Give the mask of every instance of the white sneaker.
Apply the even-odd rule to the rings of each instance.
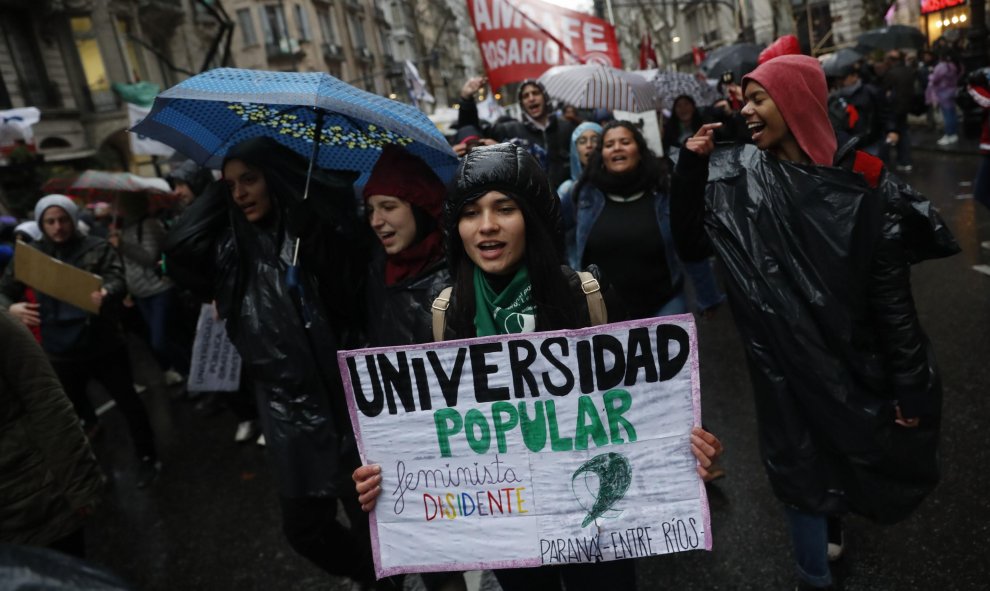
[[[973,270],[986,275],[990,276],[990,265],[980,264],[982,265],[974,265],[972,268]]]
[[[913,168],[913,166],[909,164],[907,165],[897,165],[897,171],[901,172],[908,173],[912,172]]]
[[[164,382],[166,386],[172,386],[183,383],[186,381],[185,377],[180,374],[180,373],[173,369],[169,369],[164,372]]]
[[[840,559],[844,552],[844,533],[840,518],[831,516],[827,517],[827,558],[829,562],[834,562]]]
[[[147,390],[147,386],[136,383],[133,383],[133,385],[134,389],[137,394],[141,394]]]
[[[985,250],[990,250],[990,241],[983,241],[985,242],[981,242],[981,248]]]
[[[255,425],[254,421],[248,420],[239,423],[235,434],[235,442],[240,443],[251,439],[255,432]]]
[[[264,434],[260,434],[256,441],[256,444],[261,447],[265,447],[266,446],[266,442]]]
[[[954,144],[958,142],[958,135],[945,135],[936,142],[938,145],[943,146]]]

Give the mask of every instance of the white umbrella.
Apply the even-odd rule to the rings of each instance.
[[[546,71],[539,79],[546,89],[552,100],[580,108],[589,109],[601,108],[611,111],[617,110],[635,112],[654,110],[656,106],[655,93],[652,83],[638,74],[596,64],[555,66]]]
[[[40,121],[40,110],[34,107],[25,107],[6,110],[0,110],[0,148],[14,145],[17,140],[23,140],[29,144],[33,142],[32,126]]]

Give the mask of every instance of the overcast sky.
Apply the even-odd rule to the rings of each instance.
[[[593,9],[593,0],[543,0],[543,1],[573,9],[582,12],[592,13]]]

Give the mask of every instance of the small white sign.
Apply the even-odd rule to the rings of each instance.
[[[193,349],[187,387],[188,392],[204,392],[237,391],[240,385],[241,358],[227,336],[224,321],[215,318],[213,307],[205,303],[201,309]]]

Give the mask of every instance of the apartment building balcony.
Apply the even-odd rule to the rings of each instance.
[[[266,55],[269,60],[291,59],[293,60],[304,56],[305,52],[299,47],[298,39],[284,38],[275,43],[265,43]]]
[[[374,59],[374,55],[372,51],[367,47],[359,47],[354,49],[355,57],[360,61],[364,63],[371,63]]]
[[[341,62],[345,60],[343,48],[341,45],[333,43],[323,43],[322,48],[323,56],[326,61],[335,62]]]
[[[159,31],[167,30],[171,31],[177,28],[185,20],[185,13],[181,3],[176,0],[137,0],[139,17],[144,25]]]

